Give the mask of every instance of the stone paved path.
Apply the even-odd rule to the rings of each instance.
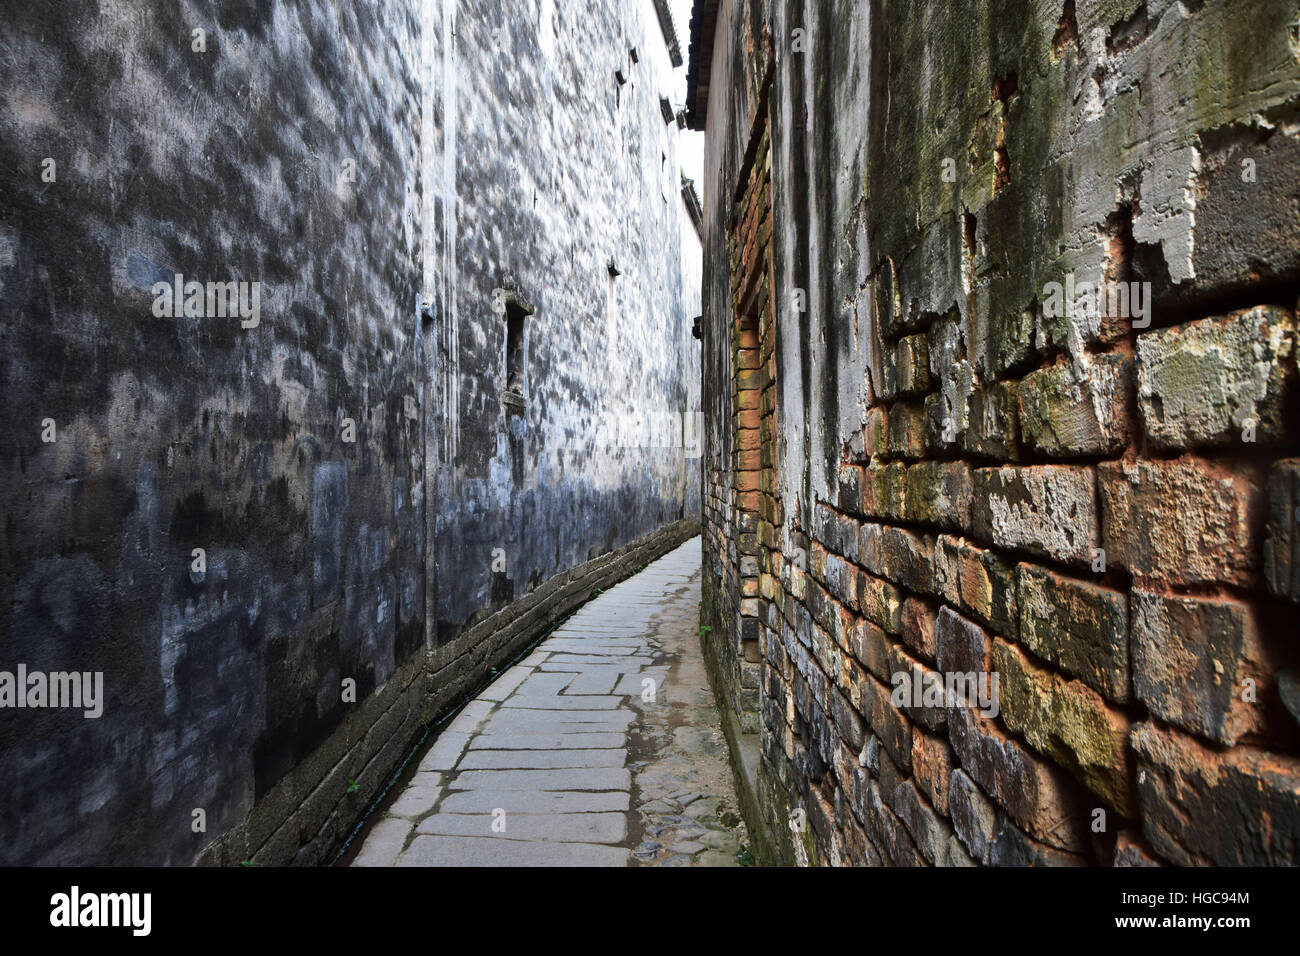
[[[443,730],[398,798],[368,831],[352,865],[496,865],[517,866],[734,865],[747,837],[739,817],[726,746],[700,654],[698,631],[700,540],[695,538],[584,605],[525,659],[506,671]]]

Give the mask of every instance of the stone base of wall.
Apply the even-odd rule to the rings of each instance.
[[[200,865],[318,865],[329,862],[427,727],[472,696],[496,668],[520,654],[599,590],[610,587],[700,532],[699,520],[685,519],[560,574],[445,645],[412,659],[355,709],[338,730],[309,757],[301,762],[255,805],[248,817],[205,849],[196,862]]]
[[[759,866],[790,865],[794,856],[782,845],[770,795],[765,792],[766,783],[761,778],[761,745],[758,733],[747,733],[742,729],[734,702],[734,695],[738,689],[737,669],[733,654],[727,654],[724,642],[736,640],[725,600],[714,581],[704,580],[700,618],[702,626],[701,645],[711,688],[717,701],[726,702],[719,709],[723,729],[728,745],[740,808],[750,836],[750,848]]]

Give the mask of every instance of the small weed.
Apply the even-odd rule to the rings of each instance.
[[[739,865],[744,866],[754,866],[756,861],[748,844],[743,844],[740,850],[736,853],[734,858]]]
[[[358,782],[354,780],[350,780],[346,792],[347,794],[351,795],[359,792],[360,786]]]

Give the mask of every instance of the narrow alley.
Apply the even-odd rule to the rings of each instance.
[[[435,740],[395,802],[368,829],[353,866],[475,865],[512,866],[737,865],[746,848],[716,703],[707,680],[699,643],[700,539],[695,537],[589,602],[460,711]]]
[[[1300,0],[187,0],[9,3],[0,38],[0,867],[217,870],[250,897],[247,868],[321,869],[278,878],[306,894],[313,880],[419,891],[441,880],[418,867],[728,868],[717,879],[760,897],[741,868],[926,868],[924,893],[893,884],[872,911],[958,898],[966,868],[1276,868],[1300,860]],[[41,872],[67,900],[62,924],[76,927],[78,875]]]

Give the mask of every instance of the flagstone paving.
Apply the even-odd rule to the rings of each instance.
[[[708,684],[699,645],[700,539],[694,538],[584,605],[522,661],[510,668],[456,716],[434,741],[400,795],[365,833],[353,866],[641,866],[734,865],[748,838],[741,820],[716,704]]]

